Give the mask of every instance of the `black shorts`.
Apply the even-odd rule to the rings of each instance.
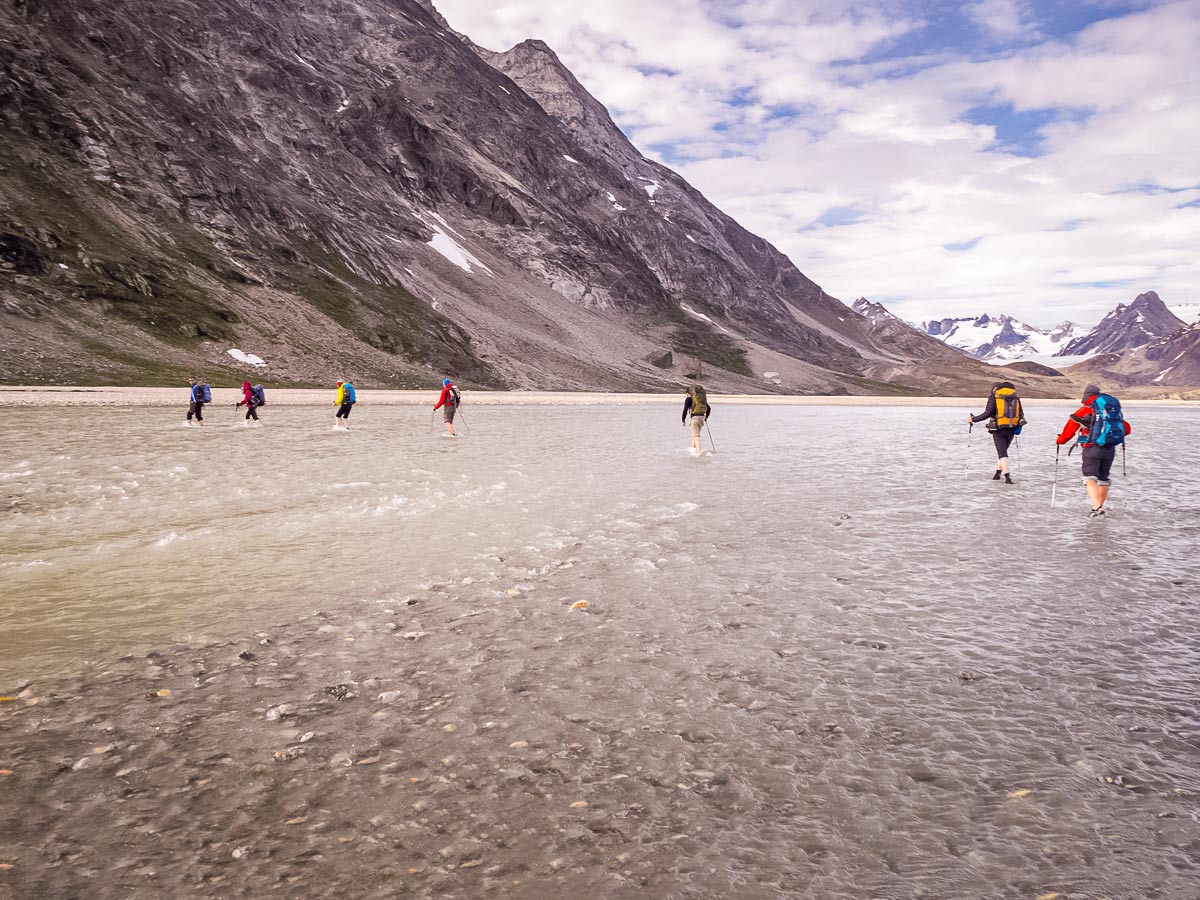
[[[1116,446],[1086,446],[1082,448],[1082,472],[1085,481],[1096,481],[1099,485],[1106,486],[1110,484],[1110,477],[1111,469],[1116,453]]]
[[[352,410],[353,403],[342,403],[338,409],[335,418],[347,418]]]
[[[992,434],[994,443],[999,459],[1005,459],[1008,455],[1009,447],[1016,435],[1015,429],[1011,428],[997,428]]]

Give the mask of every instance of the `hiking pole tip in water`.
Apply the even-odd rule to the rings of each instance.
[[[971,435],[973,431],[973,418],[969,418],[968,437],[966,448],[966,455],[964,461],[964,480],[969,480],[970,464],[970,457]]]
[[[1059,468],[1060,455],[1061,445],[1056,444],[1056,460],[1054,478],[1052,488],[1051,506],[1056,507],[1056,499],[1057,483]]]

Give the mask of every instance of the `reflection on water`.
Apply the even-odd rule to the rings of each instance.
[[[938,884],[947,898],[966,878],[1009,886],[993,896],[1037,896],[1045,885],[1018,875],[1048,859],[1076,880],[1055,887],[1066,896],[1097,896],[1098,886],[1127,885],[1181,899],[1196,882],[1200,769],[1197,514],[1195,410],[1133,408],[1128,478],[1117,477],[1108,520],[1089,521],[1076,458],[1061,461],[1057,508],[1050,508],[1054,433],[1069,409],[1039,409],[1021,444],[1015,487],[991,482],[991,443],[977,432],[969,450],[959,410],[717,406],[712,423],[719,453],[693,460],[673,411],[647,406],[466,408],[470,433],[457,442],[434,434],[426,411],[361,404],[352,434],[333,432],[325,410],[267,407],[260,429],[243,429],[222,409],[203,430],[178,427],[159,410],[33,410],[4,414],[0,474],[0,682],[176,639],[215,636],[363,598],[387,602],[437,589],[466,607],[516,595],[554,602],[587,598],[605,616],[584,661],[565,653],[535,675],[568,691],[606,685],[588,696],[592,720],[719,747],[740,791],[707,823],[689,871],[723,860],[712,880],[732,897],[801,896],[788,874],[803,868],[810,896],[834,896],[850,882],[860,896],[906,896],[896,884]],[[739,883],[744,868],[775,873],[769,883]],[[650,737],[631,756],[675,752]],[[495,650],[519,653],[520,635],[502,634]]]

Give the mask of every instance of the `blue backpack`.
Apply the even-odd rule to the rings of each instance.
[[[354,404],[356,401],[356,394],[354,386],[351,383],[347,382],[343,384],[343,403]]]
[[[1103,447],[1123,444],[1125,439],[1124,421],[1120,403],[1115,397],[1102,393],[1095,396],[1092,404],[1093,420],[1086,439],[1081,434],[1081,441]]]
[[[252,394],[255,400],[258,405],[265,405],[265,393],[262,385],[254,385],[252,388]]]
[[[210,403],[212,398],[210,385],[206,384],[202,384],[200,387],[200,401],[204,403]]]

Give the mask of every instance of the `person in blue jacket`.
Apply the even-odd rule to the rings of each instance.
[[[203,408],[206,402],[205,385],[195,376],[190,376],[188,380],[190,387],[190,399],[187,417],[187,425],[191,425],[194,417],[198,426],[203,426]]]

